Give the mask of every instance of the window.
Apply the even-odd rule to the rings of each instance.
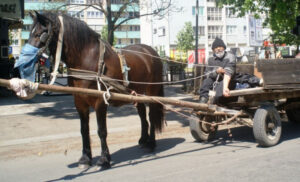
[[[91,5],[96,4],[103,3],[102,0],[86,0],[86,4]]]
[[[11,41],[11,45],[19,45],[19,40],[17,39],[12,39]]]
[[[211,7],[207,7],[207,20],[212,21],[221,21],[222,19],[222,8]]]
[[[31,29],[31,25],[23,25],[23,28],[21,28],[25,31],[30,31]]]
[[[198,14],[199,16],[203,16],[204,14],[204,7],[202,7],[200,6],[198,10]],[[192,15],[196,15],[196,8],[194,5],[192,8]]]
[[[103,27],[100,25],[89,25],[89,27],[93,30],[97,32],[101,32],[101,31]]]
[[[99,11],[88,11],[87,14],[87,18],[103,18],[103,13]]]
[[[205,36],[205,27],[203,26],[198,26],[198,35],[201,36]],[[194,37],[196,32],[196,27],[193,27],[194,33]]]
[[[247,34],[247,27],[245,25],[243,28],[243,34]]]
[[[123,0],[111,0],[111,4],[123,4],[124,3]]]
[[[135,26],[135,31],[140,31],[140,26]]]
[[[78,18],[84,18],[84,12],[80,11],[82,12],[78,11],[68,11],[68,14],[73,17]]]
[[[212,40],[216,38],[217,37],[222,39],[223,27],[221,26],[208,26],[208,39]]]
[[[135,43],[138,44],[140,44],[140,39],[135,39]]]
[[[84,0],[68,0],[70,4],[84,4]]]
[[[238,16],[233,12],[235,11],[231,8],[226,8],[226,13],[225,11],[226,15],[226,18],[235,18]]]
[[[227,26],[226,33],[229,34],[236,34],[237,33],[236,29],[237,31],[237,26]]]
[[[160,27],[158,30],[158,36],[165,36],[166,31],[165,33],[165,27]]]

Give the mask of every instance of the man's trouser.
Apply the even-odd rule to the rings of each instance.
[[[213,104],[223,104],[229,102],[236,100],[235,99],[223,97],[223,80],[217,82],[215,88],[216,93],[213,102]],[[204,80],[202,85],[200,89],[200,97],[201,97],[209,98],[209,94],[208,96],[209,90],[213,90],[213,85],[215,81],[215,80],[209,77]],[[236,85],[236,81],[235,81],[232,79],[231,78],[229,85],[229,90],[234,90]]]

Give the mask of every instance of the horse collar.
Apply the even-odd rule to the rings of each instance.
[[[52,78],[49,84],[50,85],[54,84],[55,81],[58,73],[58,69],[61,57],[62,47],[63,41],[64,27],[63,22],[63,18],[60,14],[60,16],[58,16],[61,26],[60,27],[58,38],[57,46],[56,50],[55,63],[53,71],[51,74],[52,76]]]

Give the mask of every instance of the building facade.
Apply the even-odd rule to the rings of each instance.
[[[79,19],[87,23],[88,26],[95,31],[100,34],[103,28],[107,23],[106,18],[104,14],[98,10],[92,7],[86,8],[85,4],[86,5],[91,5],[96,2],[93,0],[25,0],[25,16],[23,20],[23,28],[11,31],[12,36],[11,45],[13,52],[13,57],[18,58],[21,51],[21,48],[28,40],[31,26],[33,22],[29,14],[30,11],[36,11],[40,12],[51,10],[63,11],[71,16]],[[127,45],[140,43],[140,19],[133,19],[126,22],[119,27],[115,32],[115,37],[116,41],[114,47],[123,47]],[[127,14],[124,16],[128,17],[139,14],[139,6],[134,6],[134,8],[131,7],[126,10]],[[111,8],[113,13],[117,12],[121,6],[123,2],[120,0],[112,0]],[[119,21],[121,21],[125,18],[120,18]],[[65,6],[67,2],[68,6]]]
[[[199,0],[198,19],[198,45],[199,49],[205,51],[206,59],[212,55],[211,45],[215,38],[218,37],[224,40],[227,45],[228,49],[240,48],[244,52],[251,50],[255,50],[255,47],[259,47],[263,44],[262,25],[262,20],[256,19],[249,15],[242,17],[237,17],[229,7],[220,8],[216,7],[215,0]],[[141,42],[147,44],[151,45],[162,55],[172,57],[175,50],[176,52],[177,37],[178,32],[184,27],[185,22],[191,22],[195,33],[196,27],[196,0],[188,0],[186,1],[174,0],[173,3],[180,11],[171,11],[167,13],[167,15],[162,18],[148,17],[149,21],[145,21],[146,18],[142,19],[141,25],[146,27],[146,25],[152,29],[152,38],[147,37],[148,32],[141,31]]]

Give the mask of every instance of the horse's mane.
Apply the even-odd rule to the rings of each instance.
[[[66,49],[71,52],[74,52],[79,53],[86,47],[88,47],[96,42],[97,42],[100,37],[100,35],[93,30],[84,22],[78,19],[68,16],[70,15],[63,14],[64,34],[64,39],[65,45],[72,45]],[[51,20],[55,24],[53,28],[55,30],[58,36],[58,34],[59,26],[60,28],[58,21],[59,23],[58,15],[54,13],[49,12],[44,14],[44,16],[45,16]]]

